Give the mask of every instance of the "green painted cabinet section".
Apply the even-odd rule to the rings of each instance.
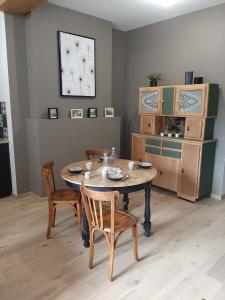
[[[205,122],[204,140],[214,139],[213,138],[214,128],[215,118],[207,118]]]
[[[160,148],[161,144],[161,140],[160,139],[156,139],[152,138],[154,139],[146,139],[146,144],[155,146],[159,146]]]
[[[210,194],[212,189],[213,172],[214,168],[214,163],[216,146],[216,142],[211,142],[213,143],[207,143],[202,145],[202,157],[201,161],[200,178],[199,191],[198,196],[199,198],[206,195]]]
[[[169,116],[174,114],[174,97],[175,89],[172,87],[167,87],[163,88],[162,108],[162,115],[166,115]]]
[[[162,147],[176,149],[180,149],[178,150],[182,149],[182,143],[170,141],[162,141]]]
[[[145,148],[145,152],[148,153],[155,154],[156,155],[160,155],[160,151],[161,152],[159,147],[154,147],[146,146]]]
[[[162,156],[164,156],[174,158],[180,159],[181,157],[181,153],[180,151],[176,151],[167,149],[162,149]]]
[[[207,117],[216,116],[217,114],[218,108],[219,90],[219,85],[217,84],[209,84],[209,89],[208,102]]]

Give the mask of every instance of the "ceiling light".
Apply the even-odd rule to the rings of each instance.
[[[175,4],[181,0],[149,0],[151,4],[152,3],[160,6],[166,7],[169,7]]]

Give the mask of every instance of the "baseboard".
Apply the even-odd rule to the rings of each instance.
[[[221,200],[225,199],[225,195],[221,195],[213,194],[212,192],[211,197],[212,199],[221,201]]]
[[[42,200],[46,198],[45,197],[41,197],[36,194],[35,193],[30,191],[31,192],[27,192],[17,195],[13,194],[11,195],[17,199],[19,199],[30,196],[38,200]]]

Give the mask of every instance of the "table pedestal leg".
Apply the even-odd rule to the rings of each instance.
[[[124,210],[128,210],[129,200],[128,193],[125,193],[124,196],[123,200],[124,204]]]
[[[150,203],[150,199],[151,185],[150,183],[146,183],[145,188],[145,207],[144,216],[145,220],[143,225],[144,229],[144,234],[147,238],[148,237],[150,236],[151,228],[151,224],[150,220],[151,216]]]
[[[90,246],[89,239],[89,227],[87,218],[85,210],[83,208],[82,217],[82,222],[83,226],[82,233],[82,238],[84,242],[84,247],[88,248]]]

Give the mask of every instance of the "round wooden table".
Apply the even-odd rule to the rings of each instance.
[[[150,203],[151,182],[153,178],[157,175],[157,169],[144,169],[139,167],[135,167],[132,171],[129,171],[128,166],[129,160],[124,160],[120,159],[115,163],[117,163],[116,167],[120,168],[125,176],[123,180],[119,181],[113,181],[106,178],[103,178],[99,169],[104,165],[98,160],[92,160],[92,167],[90,179],[85,179],[83,171],[79,174],[75,174],[68,171],[70,167],[78,166],[85,170],[87,160],[83,161],[76,162],[66,166],[61,170],[61,176],[65,181],[68,186],[74,190],[79,191],[82,180],[85,186],[93,190],[98,191],[119,191],[119,193],[124,195],[123,201],[125,202],[124,209],[127,210],[128,208],[129,200],[128,193],[135,192],[144,189],[145,191],[144,226],[143,224],[145,237],[150,237],[151,226],[151,222],[150,220],[151,216]],[[83,230],[82,237],[84,241],[84,246],[87,247],[89,246],[89,231],[87,219],[85,212],[83,212]]]

